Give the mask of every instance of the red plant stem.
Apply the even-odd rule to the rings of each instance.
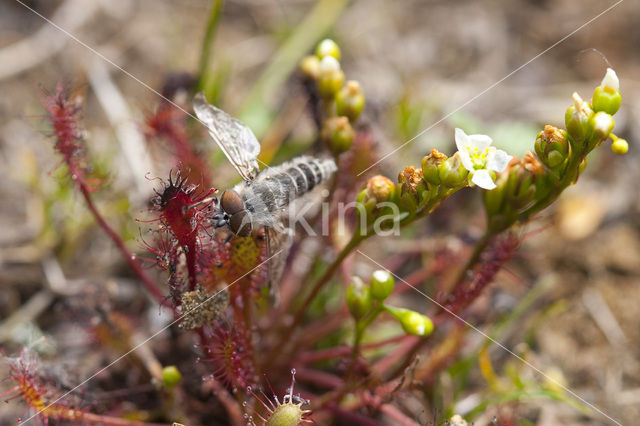
[[[368,406],[372,407],[384,413],[393,419],[393,424],[403,426],[420,426],[420,424],[410,418],[396,407],[390,404],[386,403],[382,396],[376,392],[377,393],[363,393],[361,399],[362,402]],[[397,389],[398,383],[386,383],[377,389],[386,388],[390,390],[384,389],[384,395],[387,395],[394,390]]]
[[[350,424],[364,426],[380,426],[384,425],[384,424],[374,420],[369,417],[350,411],[342,409],[337,405],[333,405],[327,408],[337,416],[335,417],[348,422],[344,424]]]
[[[434,348],[430,351],[429,356],[419,363],[414,370],[413,377],[417,381],[424,381],[433,376],[433,373],[443,368],[458,354],[467,331],[468,330],[464,324],[458,323],[449,333],[447,337]]]
[[[226,409],[229,416],[230,424],[237,426],[243,426],[247,423],[243,419],[242,412],[238,403],[229,393],[222,385],[222,384],[215,380],[209,381],[214,390],[214,394]]]
[[[322,350],[312,351],[302,353],[297,359],[298,362],[306,364],[324,360],[346,356],[350,355],[353,350],[352,346],[341,346],[339,347],[334,347]],[[397,336],[376,342],[365,344],[361,346],[361,350],[364,351],[396,343],[406,338],[406,335],[402,334],[402,335]]]
[[[291,332],[296,326],[300,325],[301,322],[310,305],[320,291],[333,275],[333,274],[343,261],[362,240],[362,238],[356,237],[360,234],[354,234],[354,237],[349,242],[341,251],[336,258],[314,285],[311,291],[298,310],[294,317],[294,319],[288,331]]]
[[[148,423],[137,421],[114,417],[101,415],[69,409],[71,411],[77,412],[73,419],[79,421],[83,424],[95,424],[109,426],[162,426],[165,424],[153,423]]]
[[[496,235],[492,235],[487,231],[480,240],[478,240],[470,257],[465,264],[461,269],[457,278],[454,284],[454,289],[452,290],[452,294],[456,287],[463,285],[467,281],[467,277],[468,271],[472,271],[475,266],[479,261],[483,252],[488,246],[492,238]]]
[[[296,367],[296,376],[299,381],[304,381],[311,383],[315,386],[326,387],[324,388],[333,389],[338,388],[344,385],[344,381],[342,378],[332,374],[317,370],[300,367]]]
[[[173,309],[173,307],[154,283],[135,260],[135,256],[128,250],[119,236],[106,222],[94,204],[89,190],[85,183],[80,180],[77,180],[78,187],[85,200],[89,209],[100,226],[116,245],[128,263],[147,289],[154,297],[159,304]]]
[[[421,426],[419,423],[411,419],[405,414],[396,407],[390,404],[383,404],[379,406],[379,410],[394,420],[393,424],[401,426]]]
[[[397,286],[393,294],[396,295],[404,292],[416,287],[432,275],[434,269],[430,266],[427,266],[414,272],[405,279],[402,286]]]
[[[427,340],[425,338],[421,338],[414,336],[404,336],[404,341],[397,349],[390,353],[373,365],[373,370],[379,375],[381,376],[399,361],[404,359],[411,351],[418,342]]]
[[[321,290],[328,282],[342,262],[363,239],[364,237],[359,234],[355,234],[352,238],[340,252],[336,258],[316,282],[313,287],[310,294],[308,295],[295,315],[293,321],[283,330],[278,333],[280,338],[273,348],[270,355],[265,357],[265,361],[262,365],[271,365],[276,358],[281,356],[287,346],[290,346],[291,337],[295,328],[300,327],[303,318],[312,302]]]

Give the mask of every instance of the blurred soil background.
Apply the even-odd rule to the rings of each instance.
[[[481,327],[514,308],[532,287],[537,295],[528,311],[510,325],[501,342],[623,424],[637,424],[640,411],[640,151],[640,8],[635,0],[624,1],[591,23],[587,23],[615,2],[590,0],[506,1],[323,1],[227,0],[212,51],[212,67],[220,81],[219,103],[264,134],[270,121],[302,94],[297,80],[274,72],[255,86],[283,44],[313,7],[327,8],[316,18],[329,32],[310,30],[312,39],[282,62],[293,64],[326,34],[341,44],[345,73],[361,82],[367,97],[366,118],[373,127],[380,156],[424,130],[429,130],[380,164],[378,171],[392,178],[407,165],[416,165],[431,148],[453,153],[453,127],[491,135],[498,146],[520,156],[532,148],[535,136],[545,123],[560,126],[574,90],[588,99],[610,63],[620,77],[623,105],[616,117],[616,133],[630,142],[629,154],[616,158],[606,146],[592,155],[587,173],[550,208],[519,232],[528,235],[518,254],[477,304],[478,315],[467,319]],[[159,97],[13,0],[0,1],[0,345],[8,355],[41,336],[49,336],[44,352],[72,374],[63,386],[72,387],[114,354],[94,353],[76,322],[91,320],[104,298],[115,299],[135,311],[141,292],[111,242],[94,226],[81,199],[55,176],[60,160],[53,150],[40,98],[41,87],[51,90],[59,80],[67,81],[86,102],[83,117],[91,157],[99,160],[109,176],[109,190],[97,196],[108,220],[138,247],[140,223],[157,183],[150,178],[168,176],[169,169],[131,160],[144,145],[140,131],[145,116],[157,106]],[[160,90],[169,72],[196,72],[209,8],[207,0],[104,0],[26,1],[27,5],[50,19],[151,87]],[[409,246],[442,242],[458,248],[480,236],[485,223],[477,191],[471,196],[459,194],[433,219],[433,239],[374,241],[363,250],[380,260]],[[496,409],[492,406],[475,424],[489,424],[500,409],[513,410],[523,424],[610,424],[594,411],[579,411],[566,404],[543,399]],[[289,107],[295,129],[291,140],[304,140],[313,134],[310,115]],[[140,335],[149,335],[167,320],[149,303],[140,317]],[[458,407],[482,397],[488,385],[478,373],[469,382]],[[11,424],[26,411],[17,401],[0,405],[0,424]],[[494,346],[490,353],[498,374],[513,356]],[[231,181],[234,172],[226,166],[218,172],[222,189]],[[169,351],[161,336],[149,344],[158,352]],[[548,48],[587,22],[584,27],[545,53]],[[522,366],[521,374],[536,377],[537,373]],[[112,368],[126,377],[126,370],[117,365]],[[256,105],[273,114],[262,116]],[[0,393],[11,384],[3,379]]]

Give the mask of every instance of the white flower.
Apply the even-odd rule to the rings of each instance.
[[[602,111],[600,111],[593,116],[593,126],[594,132],[598,135],[603,138],[608,137],[614,126],[614,121],[612,116]]]
[[[602,81],[600,86],[602,89],[609,88],[613,89],[615,91],[619,91],[619,80],[614,70],[608,67],[606,73]]]
[[[496,186],[490,171],[503,172],[513,157],[502,150],[491,147],[492,139],[486,135],[468,135],[461,129],[455,128],[455,139],[459,154],[463,165],[470,173],[472,177],[471,181],[476,185],[485,189],[494,189]]]

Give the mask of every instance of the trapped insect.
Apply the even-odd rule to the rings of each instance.
[[[265,229],[270,284],[273,291],[282,270],[291,238],[290,233],[283,224],[283,219],[294,201],[329,179],[337,169],[334,159],[323,159],[306,156],[297,157],[279,166],[260,171],[257,160],[261,145],[251,130],[241,122],[208,102],[201,91],[195,96],[193,106],[198,119],[207,126],[211,136],[244,180],[231,189],[225,190],[219,198],[214,198],[214,213],[212,219],[216,228],[226,227],[233,235],[244,237],[261,228]]]

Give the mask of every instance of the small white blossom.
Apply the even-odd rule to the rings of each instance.
[[[496,186],[490,171],[503,172],[513,157],[504,151],[491,146],[492,140],[488,135],[468,135],[461,129],[455,128],[455,139],[459,154],[463,165],[470,173],[472,177],[471,181],[476,185],[485,189],[494,189]]]
[[[320,62],[320,71],[324,73],[332,72],[337,71],[341,69],[340,64],[336,58],[332,56],[328,55],[330,56],[325,56]]]
[[[608,137],[609,133],[613,130],[614,125],[614,121],[612,116],[602,111],[595,114],[593,118],[594,120],[594,132],[602,137]]]
[[[600,85],[602,89],[609,88],[615,91],[619,91],[619,80],[614,70],[608,67],[606,73]]]

